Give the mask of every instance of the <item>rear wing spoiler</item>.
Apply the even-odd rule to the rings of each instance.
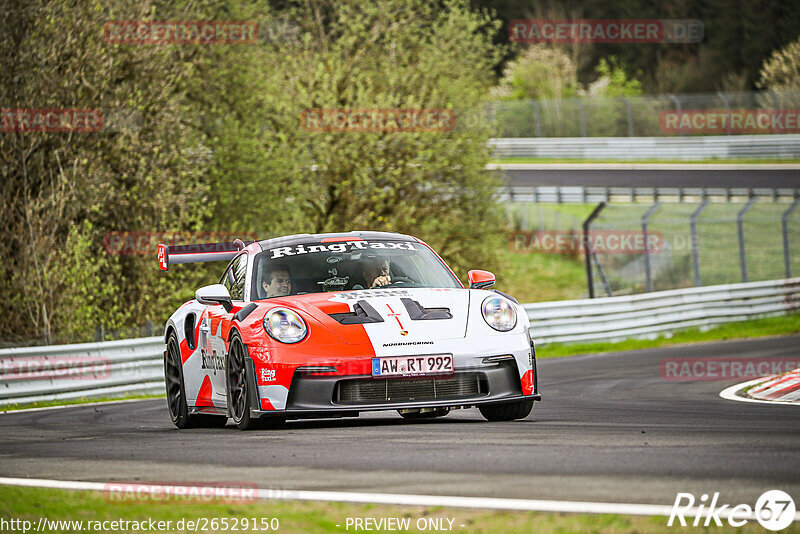
[[[232,242],[228,242],[184,245],[174,245],[158,244],[158,263],[160,269],[166,271],[170,265],[177,264],[206,262],[217,261],[230,261],[246,246],[252,243],[253,241],[246,243],[239,239],[236,239]]]

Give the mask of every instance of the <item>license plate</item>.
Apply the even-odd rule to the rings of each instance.
[[[412,376],[421,375],[454,373],[453,356],[449,354],[433,355],[372,358],[372,375],[385,377],[388,376]]]

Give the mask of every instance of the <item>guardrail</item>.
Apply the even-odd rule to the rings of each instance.
[[[163,362],[164,341],[162,336],[103,342],[39,347],[0,349],[0,405],[86,398],[113,397],[128,394],[164,393]]]
[[[583,204],[605,202],[668,202],[672,203],[699,202],[705,199],[717,202],[745,202],[751,198],[757,197],[773,201],[800,198],[800,189],[784,188],[763,188],[667,187],[605,187],[583,186],[506,186],[497,190],[497,198],[499,202],[564,203],[579,203]]]
[[[725,322],[745,320],[756,317],[782,315],[800,309],[800,278],[704,287],[604,298],[524,304],[532,325],[532,335],[536,343],[614,341],[635,337],[649,337],[686,327],[706,327]],[[160,336],[127,340],[43,347],[0,349],[0,405],[84,398],[110,397],[133,393],[164,393],[163,364],[164,341]]]
[[[701,287],[604,298],[549,302],[524,305],[532,324],[532,336],[536,344],[608,341],[617,341],[634,337],[655,337],[659,334],[690,327],[709,327],[721,323],[746,320],[758,317],[783,315],[800,309],[800,278]]]
[[[739,159],[764,158],[787,159],[800,158],[800,134],[776,134],[772,135],[741,135],[666,137],[573,137],[551,138],[500,138],[490,139],[488,145],[494,157],[518,157],[627,160],[646,160],[655,159],[678,160]]]

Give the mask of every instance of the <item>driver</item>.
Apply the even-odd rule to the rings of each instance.
[[[365,259],[362,265],[362,273],[368,289],[386,286],[392,283],[392,279],[390,273],[390,263],[388,258],[384,257],[371,257]]]
[[[269,264],[265,269],[262,283],[262,287],[267,294],[267,298],[274,297],[286,296],[291,293],[292,285],[289,267],[284,264]]]

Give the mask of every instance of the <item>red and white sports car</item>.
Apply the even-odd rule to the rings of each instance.
[[[230,261],[219,283],[197,289],[196,298],[182,305],[168,320],[165,332],[165,375],[169,413],[176,427],[225,425],[228,416],[242,429],[270,426],[289,419],[357,416],[361,411],[396,410],[406,419],[445,416],[451,409],[477,406],[484,417],[492,421],[521,419],[529,415],[538,393],[535,354],[525,311],[514,298],[489,288],[496,279],[487,271],[469,271],[470,288],[465,288],[447,265],[427,244],[411,236],[379,232],[353,232],[342,234],[294,235],[245,244],[239,240],[225,244],[175,246],[159,245],[159,265],[165,271],[171,264],[221,260]]]

